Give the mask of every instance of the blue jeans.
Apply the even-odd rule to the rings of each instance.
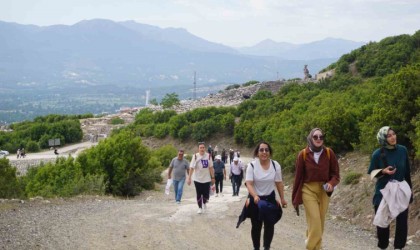
[[[183,192],[183,188],[185,181],[185,177],[179,180],[173,180],[174,190],[175,196],[175,200],[179,202],[181,201],[181,199]]]

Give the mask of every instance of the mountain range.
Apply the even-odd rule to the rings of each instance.
[[[192,83],[194,72],[197,72],[197,84],[207,85],[220,84],[241,83],[252,80],[264,81],[279,78],[303,77],[303,66],[307,64],[312,75],[336,60],[342,55],[364,44],[359,42],[328,38],[324,40],[300,45],[265,40],[252,47],[234,48],[211,42],[196,36],[181,28],[161,28],[150,25],[137,23],[133,21],[117,22],[101,19],[81,21],[73,25],[55,25],[43,27],[32,25],[24,25],[0,21],[0,88],[19,88],[25,86],[42,87],[50,89],[80,86],[93,86],[110,85],[149,88],[161,86],[174,86]]]

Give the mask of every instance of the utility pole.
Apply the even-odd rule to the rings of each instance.
[[[196,100],[196,71],[194,71],[194,84],[193,82],[194,86],[193,95],[193,99]]]

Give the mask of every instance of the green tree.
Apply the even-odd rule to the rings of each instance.
[[[179,96],[174,91],[173,93],[169,93],[164,96],[161,101],[161,106],[166,109],[166,108],[170,108],[172,107],[180,104]]]
[[[7,198],[5,199],[14,198],[19,198],[21,195],[21,190],[16,173],[16,168],[11,166],[8,159],[4,158],[0,158],[0,198]]]

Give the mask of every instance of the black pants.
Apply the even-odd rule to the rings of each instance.
[[[201,207],[202,209],[202,204],[206,204],[209,199],[210,193],[210,183],[212,182],[202,183],[194,181],[195,186],[196,190],[197,199],[197,203],[200,209]]]
[[[218,195],[219,191],[219,185],[220,187],[220,192],[223,192],[223,184],[224,174],[222,173],[216,173],[215,176],[215,180],[216,192]]]
[[[398,215],[396,219],[396,226],[395,233],[394,248],[401,249],[405,247],[407,239],[408,229],[408,207],[407,209]],[[387,248],[389,244],[390,228],[389,226],[386,228],[377,227],[377,232],[378,244],[377,246],[382,249],[383,249]],[[375,215],[377,210],[379,206],[375,206]]]
[[[261,236],[262,226],[264,223],[263,245],[264,249],[268,249],[270,248],[274,233],[274,224],[269,224],[262,221],[258,219],[258,207],[256,206],[252,197],[248,196],[250,198],[250,202],[252,202],[252,206],[255,206],[253,210],[254,214],[251,218],[251,222],[252,226],[251,231],[251,235],[254,249],[259,249],[260,247],[260,240]],[[260,199],[262,199],[273,202],[276,202],[275,198],[275,194],[273,190],[273,193],[267,196],[260,196]]]
[[[233,195],[239,195],[239,192],[242,181],[242,177],[243,176],[239,175],[232,174],[232,183]]]

